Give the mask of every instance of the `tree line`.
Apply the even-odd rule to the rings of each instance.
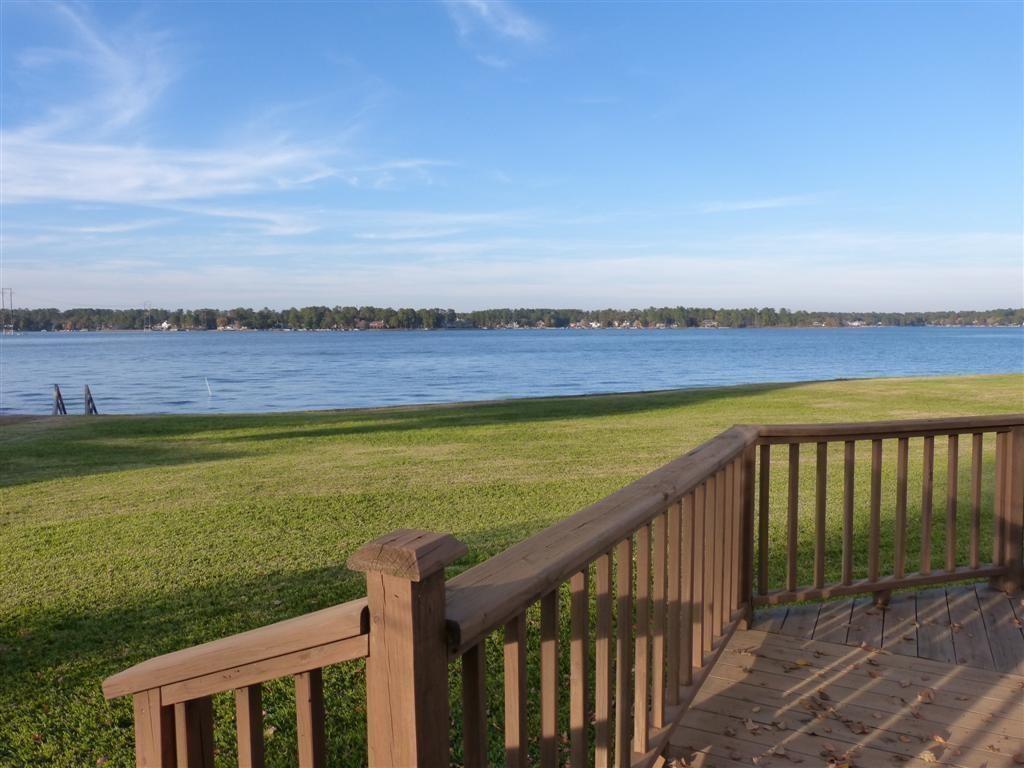
[[[503,308],[465,312],[436,308],[423,309],[340,306],[311,306],[281,310],[241,308],[227,309],[110,309],[96,308],[8,310],[1,323],[18,331],[101,330],[142,330],[166,327],[184,330],[213,330],[224,328],[266,330],[436,329],[441,328],[565,327],[577,326],[618,327],[625,326],[692,328],[710,325],[733,328],[839,326],[853,324],[895,326],[949,325],[1021,325],[1024,321],[1024,308],[1004,308],[980,311],[890,312],[814,312],[781,308],[742,308],[651,307],[644,309],[609,309],[595,310],[528,308]]]

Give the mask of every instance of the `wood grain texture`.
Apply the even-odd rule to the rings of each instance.
[[[786,529],[787,535],[787,569],[786,588],[791,591],[797,588],[798,548],[799,486],[800,446],[798,443],[794,443],[789,446],[788,496]]]
[[[853,532],[855,464],[855,443],[847,440],[844,445],[843,519],[842,538],[842,584],[847,585],[851,584],[853,577]]]
[[[594,717],[595,749],[594,763],[597,768],[609,768],[612,761],[612,668],[613,662],[612,647],[612,559],[610,554],[604,554],[597,558],[595,565],[596,597],[596,611]]]
[[[758,593],[763,595],[768,593],[770,589],[768,578],[769,515],[770,474],[770,445],[764,444],[760,446],[758,508]]]
[[[173,768],[176,764],[176,739],[174,706],[161,706],[159,689],[137,692],[133,697],[136,764],[139,768]]]
[[[957,435],[950,435],[948,439],[947,456],[947,483],[946,516],[945,563],[946,571],[952,571],[956,568],[957,560],[957,512],[958,490],[958,452],[959,448]]]
[[[466,768],[486,768],[488,761],[487,696],[486,689],[486,653],[482,643],[468,650],[461,658],[462,680],[463,738],[463,761]]]
[[[816,449],[815,520],[814,576],[813,581],[815,587],[824,587],[826,524],[828,447],[826,442],[818,442]]]
[[[981,503],[982,491],[983,445],[983,435],[975,432],[972,436],[971,483],[971,521],[969,547],[969,560],[971,567],[978,567],[980,560]]]
[[[666,587],[668,566],[666,547],[667,513],[657,516],[652,524],[653,548],[653,556],[652,569],[653,573],[652,596],[653,609],[652,650],[651,727],[660,728],[664,723],[666,660]]]
[[[525,614],[521,614],[505,625],[503,651],[504,660],[505,764],[507,768],[526,768],[529,764],[527,722],[526,620]]]
[[[263,768],[265,761],[262,701],[262,686],[257,684],[235,690],[236,734],[239,768]]]
[[[174,705],[176,755],[178,768],[214,768],[213,713],[212,700],[209,696],[190,701],[178,703]]]
[[[294,676],[295,685],[298,761],[299,768],[323,768],[326,764],[326,743],[322,670],[311,670]],[[372,757],[369,764],[375,764]]]
[[[636,533],[636,590],[635,594],[636,630],[634,653],[634,695],[633,710],[634,724],[632,737],[635,751],[646,752],[650,720],[651,664],[651,526],[644,526]]]
[[[588,695],[588,682],[589,612],[590,608],[589,589],[589,575],[587,569],[572,575],[570,582],[571,604],[570,645],[570,707],[569,711],[570,739],[570,758],[573,765],[585,765],[588,760],[588,728],[589,718]]]
[[[931,572],[933,491],[934,475],[934,436],[927,436],[923,438],[922,449],[922,486],[921,509],[921,539],[919,572],[927,575]]]
[[[882,440],[876,438],[872,443],[872,450],[870,492],[868,552],[868,581],[875,581],[879,578],[881,493],[882,453],[883,447]]]
[[[559,629],[558,614],[558,591],[554,590],[543,597],[541,603],[540,654],[541,689],[540,748],[541,765],[547,768],[558,766],[558,699],[559,687],[558,642]]]
[[[691,667],[699,667],[702,663],[704,647],[703,642],[703,631],[705,592],[704,571],[704,554],[707,545],[705,533],[706,525],[706,487],[702,485],[697,488],[694,494],[694,509],[693,524],[694,528],[692,553],[693,561],[693,597],[691,637]],[[672,694],[673,703],[678,703],[677,695],[678,685],[676,694]]]
[[[615,763],[618,768],[628,768],[631,756],[631,740],[633,733],[633,629],[634,625],[633,604],[633,540],[627,537],[616,548],[616,623],[615,702]]]
[[[154,658],[141,663],[106,679],[103,684],[104,696],[109,699],[202,676],[220,673],[288,654],[298,652],[365,634],[368,630],[367,599],[359,599],[266,626]]]
[[[351,570],[359,572],[376,572],[413,581],[420,581],[437,572],[467,553],[466,545],[449,535],[413,529],[398,529],[367,543],[348,558],[347,567]]]
[[[906,437],[898,439],[897,450],[896,503],[895,512],[894,541],[894,574],[896,578],[902,578],[905,573],[907,530],[908,469],[909,451],[909,441]]]

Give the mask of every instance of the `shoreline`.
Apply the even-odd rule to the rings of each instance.
[[[610,326],[597,328],[562,326],[527,327],[497,326],[452,327],[442,328],[268,328],[262,329],[229,327],[213,329],[198,328],[178,329],[92,329],[16,331],[2,334],[0,338],[27,335],[120,334],[143,334],[168,335],[180,333],[347,333],[418,333],[484,331],[492,332],[501,331],[569,331],[592,332],[617,331],[780,331],[813,330],[818,331],[892,329],[920,329],[927,328],[950,329],[973,329],[982,330],[1024,328],[1024,326],[1005,324],[987,325],[965,324],[936,324],[886,325],[877,324],[873,325],[845,325],[835,326],[813,325],[775,326],[640,326]]]
[[[317,415],[375,413],[441,410],[455,410],[461,408],[525,405],[547,402],[563,402],[577,400],[595,400],[616,398],[635,399],[650,397],[720,392],[736,394],[743,390],[755,393],[759,391],[806,386],[858,382],[934,381],[1018,377],[1024,382],[1024,371],[1008,371],[996,373],[976,373],[905,376],[838,377],[834,378],[683,387],[663,389],[534,396],[491,399],[413,403],[389,405],[267,411],[185,412],[99,413],[98,418],[115,419],[145,419],[169,417],[183,418],[260,417],[282,417],[300,415]],[[98,417],[75,413],[61,416],[40,414],[1,413],[0,426],[37,420],[86,419]],[[1020,396],[1024,399],[1024,385]]]

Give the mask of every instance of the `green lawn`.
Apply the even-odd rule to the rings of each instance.
[[[464,406],[264,415],[11,419],[0,422],[0,765],[125,766],[133,764],[130,702],[104,702],[99,685],[103,677],[143,659],[362,595],[362,579],[343,568],[348,554],[367,540],[399,526],[448,531],[467,543],[471,554],[452,571],[480,561],[633,480],[735,423],[845,421],[1024,411],[1024,376],[1005,375],[935,379],[893,379],[729,388],[683,392],[522,401]],[[351,762],[359,743],[358,664],[327,675],[332,765]],[[279,684],[267,690],[268,757],[273,764],[289,764],[293,729],[287,686]],[[802,546],[809,552],[814,451],[803,454]],[[228,758],[232,725],[227,701],[218,701],[218,740]],[[944,511],[945,441],[936,444],[936,508]],[[781,462],[773,476],[774,513],[785,503],[785,472]],[[865,454],[858,473],[858,522],[866,522]],[[838,490],[840,460],[832,455],[831,494]],[[772,551],[772,574],[781,576],[783,563]],[[782,541],[782,527],[775,524],[772,541]]]

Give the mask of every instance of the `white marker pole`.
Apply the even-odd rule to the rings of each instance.
[[[212,397],[212,390],[209,383],[208,378],[204,377],[204,380],[206,384],[208,391],[209,396]]]

